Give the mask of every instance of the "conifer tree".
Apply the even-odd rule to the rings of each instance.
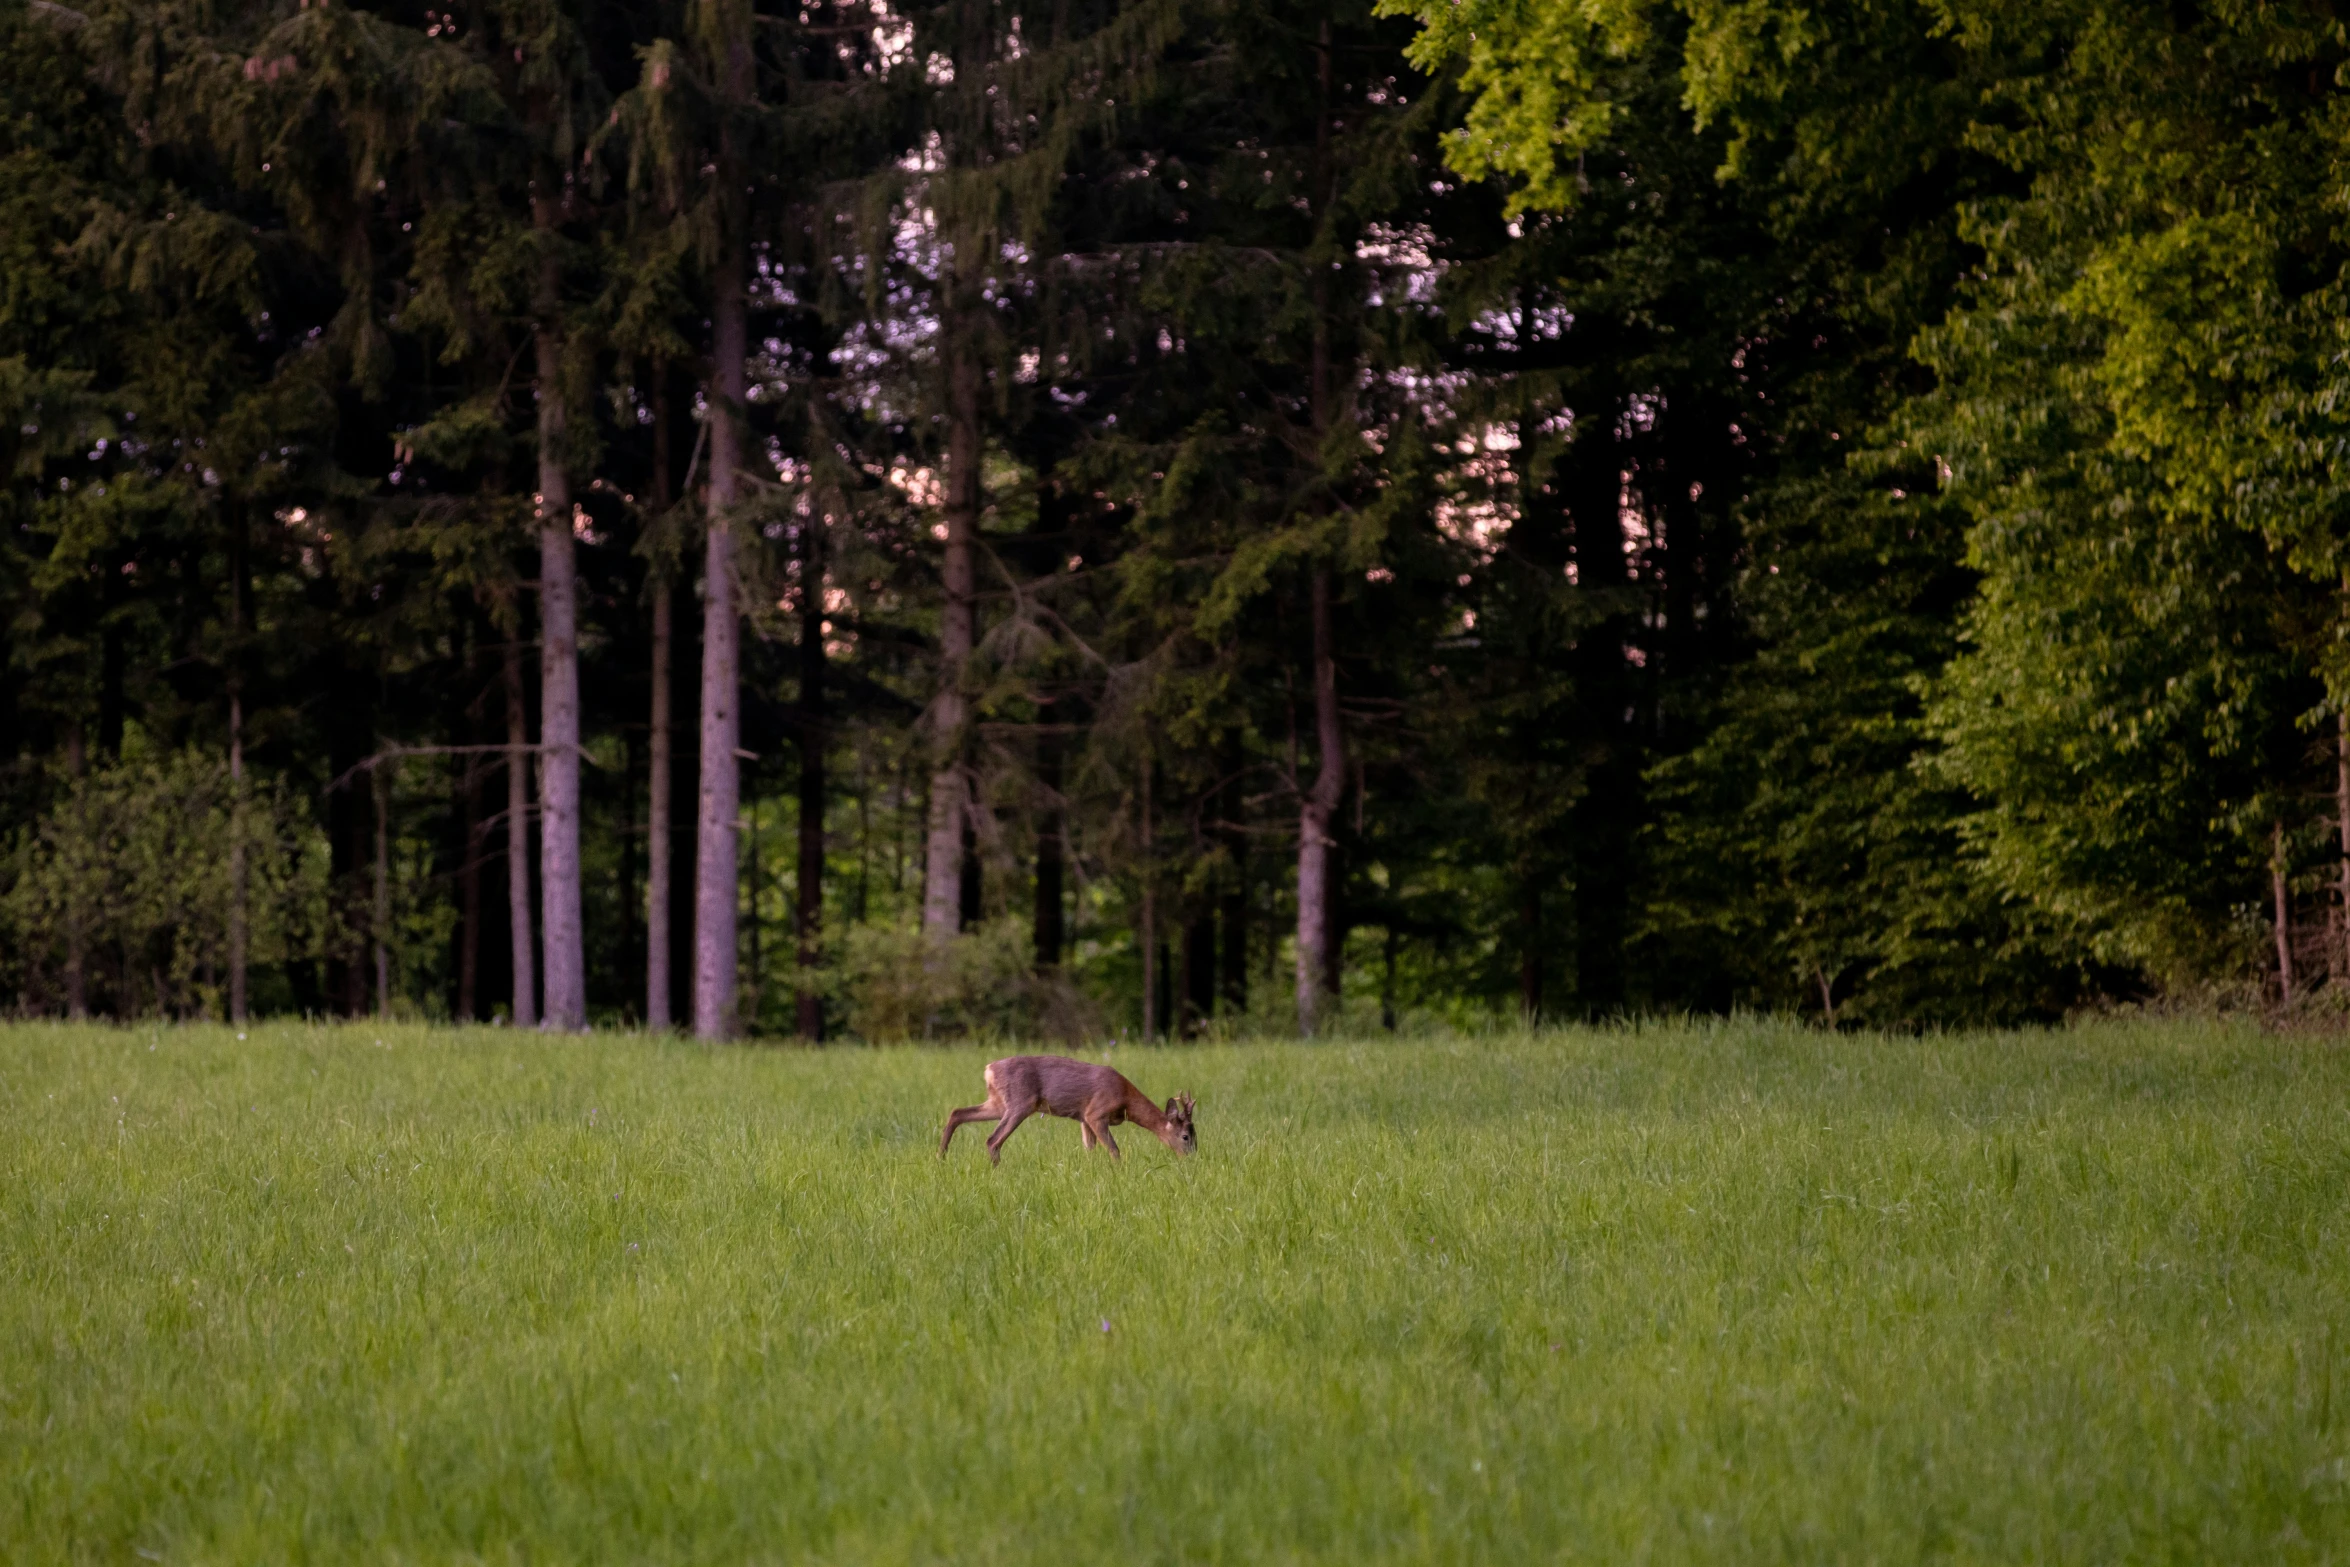
[[[908,10],[900,77],[920,84],[915,140],[901,171],[873,182],[882,191],[895,187],[919,207],[917,252],[903,258],[919,281],[914,297],[935,324],[936,340],[921,362],[920,403],[939,432],[926,453],[935,465],[940,536],[938,659],[925,722],[932,746],[922,923],[933,942],[950,937],[980,916],[982,880],[970,850],[982,835],[975,734],[983,674],[982,556],[998,571],[1009,563],[981,541],[991,504],[985,477],[989,462],[1040,391],[1040,364],[1087,348],[1054,339],[1053,309],[1092,309],[1063,299],[1062,180],[1154,68],[1180,20],[1174,8],[1145,0],[1048,9],[984,0],[947,0]]]
[[[1234,41],[1169,69],[1164,112],[1177,117],[1177,140],[1148,160],[1162,206],[1159,231],[1134,248],[1150,260],[1162,355],[1151,364],[1155,398],[1119,431],[1141,539],[1129,569],[1138,621],[1170,650],[1279,679],[1282,700],[1211,721],[1253,730],[1295,806],[1295,1012],[1302,1030],[1323,1028],[1337,991],[1348,921],[1342,804],[1350,778],[1346,680],[1359,652],[1347,646],[1353,583],[1382,560],[1419,493],[1407,480],[1416,441],[1386,354],[1408,350],[1398,323],[1416,309],[1403,264],[1426,183],[1414,173],[1428,121],[1416,78],[1381,44],[1382,30],[1359,8],[1312,6],[1216,14],[1214,26]],[[1184,557],[1216,566],[1187,591],[1191,567],[1168,568]]]
[[[708,384],[710,464],[704,583],[695,953],[694,1030],[702,1039],[729,1038],[737,1029],[737,838],[741,606],[738,600],[736,512],[745,461],[749,216],[744,203],[746,127],[738,123],[750,107],[755,85],[748,0],[701,0],[695,29],[721,121],[715,151],[717,190],[712,203],[711,354]]]
[[[808,70],[808,55],[822,55],[830,71],[854,71],[863,55],[852,41],[855,23],[827,14],[808,48],[794,21],[759,16],[747,0],[695,0],[678,38],[659,41],[647,52],[641,80],[614,120],[630,137],[631,184],[653,215],[647,223],[676,237],[666,251],[674,264],[689,258],[701,269],[690,290],[708,303],[710,332],[703,384],[704,460],[699,765],[695,864],[693,1029],[700,1038],[729,1038],[740,1029],[738,928],[744,624],[746,582],[765,579],[751,522],[760,505],[753,437],[751,313],[769,305],[777,229],[802,211],[809,186],[829,170],[825,96],[812,88],[825,72]],[[756,247],[764,264],[755,300],[752,256]],[[860,112],[852,105],[839,116],[853,124]]]

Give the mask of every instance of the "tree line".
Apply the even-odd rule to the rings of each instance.
[[[1892,1026],[2048,1017],[2096,1000],[2220,987],[2309,1004],[2350,961],[2350,548],[2341,499],[2342,27],[2325,8],[1949,0],[1792,7],[1185,0],[349,4],[0,2],[0,567],[9,667],[0,707],[0,976],[25,1015],[420,1014],[577,1030],[604,1020],[732,1035],[1167,1034],[1761,1007]]]

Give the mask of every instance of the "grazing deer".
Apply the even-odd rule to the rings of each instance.
[[[1116,1159],[1121,1155],[1109,1127],[1127,1120],[1157,1135],[1168,1148],[1183,1155],[1196,1151],[1193,1098],[1188,1093],[1169,1100],[1163,1110],[1121,1074],[1109,1067],[1053,1056],[1021,1056],[996,1060],[984,1069],[988,1098],[985,1104],[951,1111],[942,1133],[939,1156],[944,1157],[958,1127],[973,1122],[1001,1122],[986,1143],[991,1163],[1000,1162],[1000,1148],[1022,1121],[1037,1111],[1080,1121],[1082,1145],[1089,1150],[1098,1142]]]

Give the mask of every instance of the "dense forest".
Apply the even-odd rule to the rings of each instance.
[[[22,1015],[229,1017],[288,1012],[690,1027],[704,1037],[1163,1036],[1757,1008],[1884,1027],[2041,1018],[2112,1000],[2202,993],[2310,1008],[2350,966],[2350,93],[2350,39],[2331,5],[2074,0],[1607,0],[874,0],[0,1],[0,930],[0,991]]]

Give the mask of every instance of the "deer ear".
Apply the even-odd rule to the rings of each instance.
[[[1179,1116],[1180,1111],[1178,1098],[1170,1098],[1165,1107],[1164,1113],[1171,1118]]]

